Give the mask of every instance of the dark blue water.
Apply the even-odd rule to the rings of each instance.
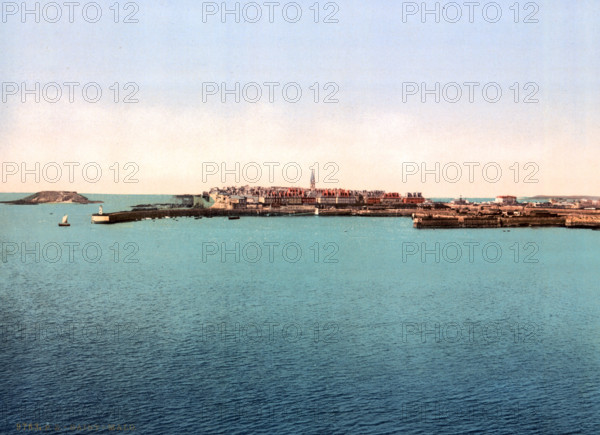
[[[108,226],[89,224],[97,205],[64,205],[0,206],[2,255],[0,270],[0,433],[20,433],[31,424],[52,433],[109,432],[111,428],[145,433],[531,433],[600,433],[600,305],[597,293],[600,252],[600,232],[562,229],[413,230],[410,218],[328,218],[324,217],[156,220]],[[138,203],[163,202],[167,197],[105,196],[104,211],[116,211]],[[66,212],[72,227],[60,229],[56,224]]]

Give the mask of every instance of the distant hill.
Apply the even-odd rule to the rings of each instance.
[[[600,196],[575,195],[535,195],[537,196],[529,197],[529,199],[556,199],[577,200],[599,200]]]
[[[101,203],[104,201],[90,201],[88,198],[73,191],[42,191],[18,200],[12,201],[4,201],[3,203],[18,205],[33,205],[47,203],[67,203],[88,204]]]

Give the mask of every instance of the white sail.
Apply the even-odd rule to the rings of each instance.
[[[69,223],[67,222],[68,218],[68,215],[65,215],[62,220],[63,225],[65,223]]]

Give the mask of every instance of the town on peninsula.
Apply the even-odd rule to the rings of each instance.
[[[399,193],[380,190],[349,190],[338,188],[317,188],[312,174],[309,188],[293,187],[276,187],[244,186],[214,187],[200,194],[175,194],[168,203],[131,205],[131,210],[104,212],[102,207],[90,217],[93,224],[109,224],[166,218],[191,217],[196,218],[222,216],[236,219],[242,216],[276,217],[281,216],[305,216],[406,217],[411,218],[416,229],[457,228],[557,227],[600,229],[600,196],[538,196],[522,199],[511,195],[501,195],[492,200],[470,201],[461,197],[448,201],[428,199],[419,192]],[[43,191],[15,201],[4,201],[8,204],[27,205],[54,203],[95,204],[103,201],[92,201],[76,192],[68,191]]]

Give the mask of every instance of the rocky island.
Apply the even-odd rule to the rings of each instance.
[[[2,203],[17,205],[33,205],[47,203],[67,203],[88,204],[101,203],[104,201],[91,201],[86,197],[74,191],[42,191],[18,200],[10,201],[3,201]]]

